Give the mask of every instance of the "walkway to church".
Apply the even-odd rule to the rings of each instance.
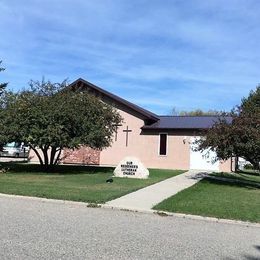
[[[107,202],[106,204],[112,207],[133,210],[148,210],[152,209],[155,205],[168,198],[183,190],[192,186],[205,177],[209,173],[200,171],[191,170],[184,173],[152,185],[136,191],[132,193],[126,195],[114,200]]]

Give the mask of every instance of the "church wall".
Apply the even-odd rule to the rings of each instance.
[[[221,161],[219,167],[221,172],[231,172],[231,159],[229,159],[225,161]]]
[[[140,129],[144,124],[143,120],[138,118],[129,111],[117,109],[124,119],[122,126],[118,127],[117,138],[114,135],[114,141],[111,146],[101,151],[100,156],[100,165],[117,165],[125,156],[134,156],[139,158],[143,162],[146,167],[153,168],[176,169],[189,169],[189,138],[186,132],[178,132],[174,131],[168,132],[168,150],[166,156],[159,156],[159,131],[153,132],[145,132]],[[128,144],[126,147],[126,132],[122,132],[128,128],[133,131],[128,133]]]

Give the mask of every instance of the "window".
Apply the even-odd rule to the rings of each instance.
[[[165,155],[163,156],[167,155],[167,133],[162,133],[160,134],[159,135],[159,155]]]

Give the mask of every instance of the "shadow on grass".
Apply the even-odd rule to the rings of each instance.
[[[113,173],[114,168],[110,167],[89,166],[73,165],[58,165],[54,166],[50,169],[46,170],[44,170],[44,168],[37,164],[30,164],[18,162],[10,162],[12,163],[5,162],[1,162],[0,165],[8,170],[9,173],[19,173],[28,174],[32,173],[47,174],[59,174],[63,175],[68,174],[86,174],[107,173]]]
[[[244,174],[256,176],[260,176],[260,172],[256,170],[240,170],[236,172],[236,173],[240,174]]]
[[[204,178],[208,176],[208,172],[207,172],[202,171],[194,175],[190,176],[185,176],[189,179],[195,179],[195,180]]]
[[[246,181],[246,182],[239,179],[238,180],[234,179],[230,179],[226,178],[226,180],[220,180],[214,179],[209,177],[205,177],[201,182],[206,182],[212,184],[220,185],[224,185],[232,187],[238,187],[242,188],[253,189],[260,190],[259,182],[250,181]]]
[[[210,175],[210,176],[218,178],[224,178],[230,181],[245,182],[255,183],[260,186],[260,179],[258,180],[253,179],[251,178],[250,180],[250,176],[249,174],[241,173],[236,173],[236,175],[227,173],[219,172],[221,173],[214,173]]]

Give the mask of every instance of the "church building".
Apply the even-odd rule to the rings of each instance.
[[[220,161],[214,161],[215,155],[214,151],[209,151],[199,152],[192,149],[193,141],[200,136],[201,131],[208,129],[216,122],[217,116],[164,116],[155,114],[101,88],[80,78],[70,85],[73,88],[78,88],[99,97],[102,101],[114,106],[121,115],[123,119],[122,124],[118,125],[111,146],[101,151],[92,149],[88,147],[82,147],[76,150],[64,150],[62,155],[63,163],[70,164],[116,166],[124,157],[129,156],[137,157],[146,167],[150,168],[173,169],[182,169],[186,170],[191,169],[222,171],[231,172],[231,159],[224,162]],[[37,161],[37,157],[30,153],[31,162]],[[231,118],[226,119],[231,120]]]

